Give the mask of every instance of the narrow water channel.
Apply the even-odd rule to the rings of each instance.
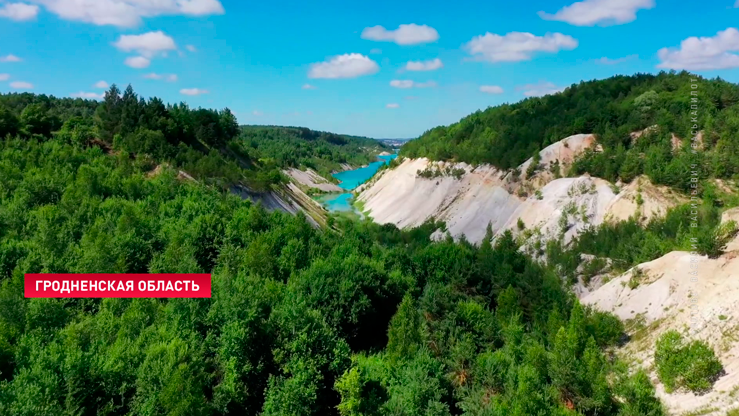
[[[337,186],[350,191],[354,189],[368,180],[378,171],[380,167],[388,163],[393,159],[397,157],[397,153],[392,155],[378,156],[379,160],[371,163],[367,166],[352,170],[337,173],[332,175],[341,182]],[[328,211],[353,211],[354,209],[351,204],[352,193],[348,192],[346,193],[338,193],[323,195],[316,198]]]

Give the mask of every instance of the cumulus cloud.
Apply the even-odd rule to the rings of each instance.
[[[31,89],[33,88],[33,84],[29,83],[30,82],[18,81],[14,81],[16,82],[12,82],[9,84],[11,88],[16,89]]]
[[[504,92],[504,91],[500,86],[490,85],[483,85],[478,89],[482,92],[492,94],[500,94]]]
[[[638,55],[630,55],[620,58],[612,59],[605,57],[596,60],[596,63],[604,65],[613,65],[628,61],[634,59],[638,58]]]
[[[110,86],[108,84],[106,81],[102,80],[94,84],[93,87],[97,88],[106,89]]]
[[[476,59],[492,62],[514,62],[530,60],[535,52],[555,53],[561,50],[572,50],[578,46],[578,41],[570,36],[559,33],[548,33],[543,36],[536,36],[530,33],[520,32],[511,32],[503,36],[487,32],[485,35],[476,36],[463,47]]]
[[[92,92],[77,92],[79,93],[74,93],[69,95],[74,98],[93,99],[101,99],[105,96],[101,92],[100,94]]]
[[[399,104],[397,103],[388,103],[386,106],[386,108],[390,108],[394,109],[395,108],[399,108]]]
[[[426,25],[406,24],[401,24],[396,30],[388,30],[381,26],[368,27],[363,30],[361,36],[364,39],[375,41],[380,41],[393,42],[399,45],[409,45],[427,43],[433,42],[439,39],[439,34],[435,29]]]
[[[10,77],[10,75],[6,73],[0,73],[0,81],[7,81]]]
[[[209,91],[203,89],[195,88],[185,88],[187,89],[182,89],[181,88],[180,93],[186,95],[193,96],[210,93],[209,92]]]
[[[31,5],[23,3],[7,3],[0,7],[0,17],[5,17],[17,21],[25,21],[34,19],[38,15],[39,7],[36,5]]]
[[[560,87],[550,82],[543,81],[536,84],[527,84],[520,88],[523,92],[524,96],[529,97],[538,97],[557,93],[563,91],[566,87]]]
[[[307,83],[302,86],[302,89],[310,90],[317,89],[317,87]]]
[[[311,64],[308,75],[309,78],[324,78],[328,79],[349,78],[355,78],[361,76],[373,74],[379,72],[379,67],[377,63],[366,56],[356,53],[351,53],[332,57],[327,61]]]
[[[143,77],[147,79],[160,80],[164,80],[168,82],[174,82],[178,80],[178,76],[175,74],[164,74],[150,73],[143,76]]]
[[[11,54],[1,57],[0,58],[0,62],[20,62],[23,60],[22,59],[12,54]]]
[[[139,35],[122,35],[113,45],[120,50],[127,52],[135,52],[146,58],[151,58],[158,55],[166,53],[168,51],[176,49],[176,45],[173,39],[161,31],[149,32]]]
[[[26,0],[30,2],[42,5],[50,12],[65,20],[80,21],[97,25],[110,25],[122,27],[131,27],[139,25],[143,18],[154,17],[164,15],[180,15],[199,16],[224,14],[223,6],[219,0]]]
[[[438,58],[433,59],[425,61],[410,61],[405,65],[405,69],[409,71],[430,71],[442,68],[444,63]]]
[[[186,49],[191,52],[196,52],[197,50],[197,48],[193,45],[186,45]]]
[[[410,80],[392,80],[389,85],[396,88],[404,89],[413,88],[421,88],[434,87],[438,85],[433,81],[429,81],[421,83]]]
[[[658,56],[661,62],[657,67],[662,68],[680,70],[709,70],[734,68],[739,67],[739,31],[735,28],[729,28],[711,37],[690,37],[682,41],[679,48],[663,48],[658,51]]]
[[[139,69],[148,67],[150,64],[150,60],[142,56],[135,56],[137,57],[132,57],[126,58],[124,62],[125,64],[126,65],[130,67]]]
[[[635,20],[637,11],[643,9],[650,9],[655,7],[655,0],[584,0],[586,1],[577,2],[563,8],[554,14],[550,14],[542,11],[538,13],[540,17],[546,20],[562,21],[576,26],[613,25],[628,23]]]

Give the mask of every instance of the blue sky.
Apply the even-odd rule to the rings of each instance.
[[[557,90],[582,80],[674,68],[739,82],[739,9],[733,0],[711,0],[697,3],[684,0],[607,0],[453,1],[427,0],[324,1],[135,0],[0,0],[0,92],[27,91],[63,96],[84,93],[90,97],[105,90],[93,86],[100,81],[125,87],[129,82],[143,97],[158,96],[169,102],[184,101],[194,107],[229,107],[243,124],[299,125],[321,130],[383,138],[415,137],[431,127],[456,121],[475,110]],[[412,68],[426,67],[426,71],[404,69],[413,60]]]

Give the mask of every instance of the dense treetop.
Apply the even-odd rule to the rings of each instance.
[[[279,170],[289,167],[312,168],[329,177],[332,170],[340,170],[343,163],[359,166],[373,161],[377,154],[391,148],[372,139],[314,131],[304,128],[290,128],[274,126],[238,126],[237,120],[230,110],[192,109],[183,103],[166,105],[158,98],[145,99],[137,95],[130,85],[122,92],[113,84],[102,101],[64,98],[27,93],[17,94],[0,94],[0,138],[20,136],[25,139],[45,140],[55,135],[67,143],[83,146],[94,145],[116,152],[124,152],[139,159],[148,159],[152,163],[166,162],[199,179],[224,186],[241,182],[258,190],[264,190],[284,180]]]

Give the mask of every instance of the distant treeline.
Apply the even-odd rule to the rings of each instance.
[[[348,164],[356,167],[364,165],[376,160],[376,156],[383,151],[391,151],[390,147],[376,140],[364,137],[352,136],[316,131],[299,127],[259,126],[241,126],[240,141],[242,145],[256,150],[259,154],[281,167],[310,168],[329,178],[332,171],[342,171],[341,164]]]

